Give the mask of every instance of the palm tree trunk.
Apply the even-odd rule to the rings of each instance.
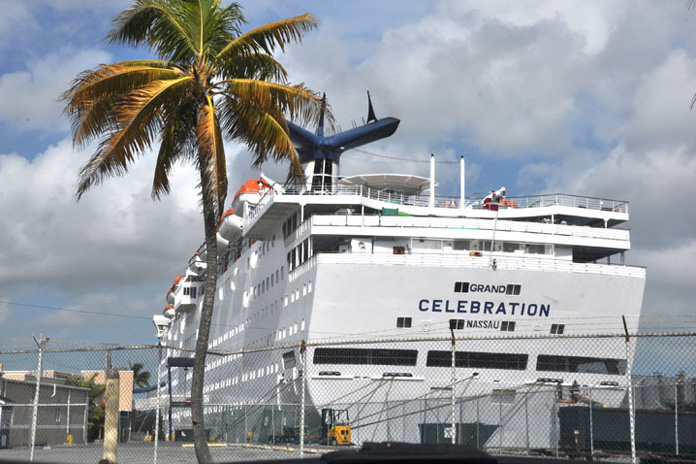
[[[194,445],[197,458],[199,464],[207,464],[213,462],[208,446],[204,422],[204,402],[203,391],[206,360],[216,287],[218,267],[217,263],[216,212],[213,192],[205,187],[209,170],[206,165],[210,158],[205,159],[201,157],[199,164],[201,174],[206,250],[206,260],[207,264],[204,296],[195,351],[191,389],[191,403]]]

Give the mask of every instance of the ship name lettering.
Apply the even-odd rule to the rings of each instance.
[[[551,304],[524,303],[514,302],[501,302],[469,300],[427,299],[420,299],[418,306],[419,312],[457,313],[461,313],[491,315],[540,317],[550,317]]]
[[[471,283],[469,287],[469,292],[490,293],[499,293],[506,294],[507,285],[488,285]]]

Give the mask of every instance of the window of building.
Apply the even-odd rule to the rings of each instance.
[[[412,327],[412,318],[410,317],[398,317],[397,320],[397,328],[408,328]]]

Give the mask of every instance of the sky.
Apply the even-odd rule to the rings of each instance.
[[[393,137],[344,156],[341,175],[391,171],[428,176],[428,163],[389,162],[370,153],[426,161],[432,152],[440,162],[466,158],[468,196],[505,186],[509,196],[545,193],[564,193],[629,201],[632,247],[626,262],[649,269],[642,323],[644,330],[696,330],[691,294],[696,286],[696,186],[696,111],[689,108],[696,89],[696,13],[682,1],[573,1],[357,0],[255,0],[242,3],[249,28],[310,11],[319,19],[319,28],[275,57],[288,69],[290,80],[327,94],[337,123],[346,123],[367,116],[366,91],[370,90],[377,117],[396,116],[402,123]],[[149,56],[149,50],[110,45],[104,40],[114,16],[128,4],[125,0],[0,0],[0,207],[0,347],[33,346],[32,334],[50,336],[54,346],[73,343],[155,343],[152,314],[161,314],[168,288],[204,239],[194,167],[179,165],[172,176],[173,193],[156,203],[149,198],[154,159],[151,153],[139,158],[126,177],[110,179],[76,200],[77,172],[95,148],[73,149],[69,121],[62,114],[60,96],[80,72],[104,63]],[[256,177],[247,148],[228,142],[227,147],[231,194],[244,179]],[[438,195],[459,195],[458,165],[437,164]],[[263,172],[281,181],[288,166],[263,165]],[[617,333],[621,327],[617,324],[597,326],[597,331]]]

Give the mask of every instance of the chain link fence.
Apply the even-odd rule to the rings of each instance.
[[[472,445],[494,454],[589,458],[631,462],[649,456],[696,458],[696,334],[631,335],[628,344],[624,334],[610,335],[476,338],[471,337],[329,341],[243,351],[209,351],[204,394],[206,432],[214,459],[222,462],[311,456],[372,441],[398,441],[414,443],[452,443]],[[22,460],[38,462],[95,463],[103,457],[107,402],[105,369],[108,355],[118,374],[118,413],[117,432],[120,463],[196,462],[192,444],[191,405],[192,351],[170,346],[52,347],[50,341],[42,349],[0,351],[0,460]]]

